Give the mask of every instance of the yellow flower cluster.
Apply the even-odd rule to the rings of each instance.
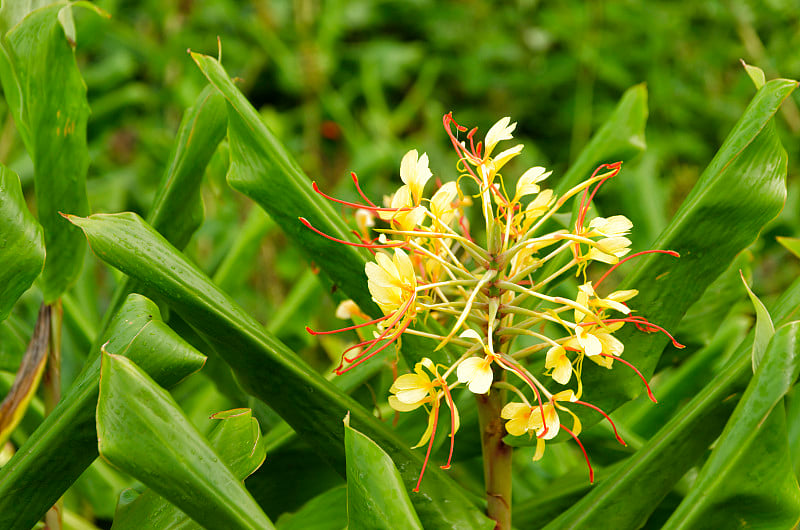
[[[425,407],[429,415],[428,427],[418,445],[429,443],[426,464],[431,451],[443,397],[451,413],[451,444],[460,421],[450,391],[462,384],[473,394],[486,394],[510,373],[519,385],[504,381],[500,384],[520,398],[506,404],[501,414],[510,435],[537,437],[536,460],[542,456],[546,442],[564,428],[579,444],[580,422],[567,405],[583,405],[605,413],[582,399],[581,375],[584,358],[610,370],[616,359],[636,370],[621,358],[625,347],[613,334],[628,322],[645,331],[666,331],[638,316],[632,316],[626,302],[637,295],[637,290],[614,291],[602,297],[596,291],[612,269],[631,257],[628,235],[633,224],[624,216],[586,218],[598,187],[618,173],[622,163],[602,164],[591,177],[558,196],[540,185],[553,173],[538,165],[522,172],[511,195],[501,170],[524,149],[520,143],[493,155],[499,143],[512,139],[516,124],[504,117],[490,128],[483,142],[475,142],[476,128],[468,131],[447,114],[442,121],[458,156],[457,178],[443,184],[428,199],[424,191],[432,176],[427,155],[410,150],[400,162],[401,187],[379,207],[367,199],[353,176],[364,205],[325,197],[355,209],[360,243],[342,242],[371,249],[375,258],[365,266],[369,291],[384,316],[343,330],[376,324],[374,336],[346,350],[337,372],[348,371],[375,355],[407,333],[431,338],[462,351],[460,358],[446,367],[426,358],[416,365],[412,373],[399,376],[391,388],[390,406],[403,413]],[[584,279],[573,298],[547,295],[548,285],[573,270]],[[567,201],[582,197],[574,225],[553,230],[556,215]],[[479,201],[482,215],[480,243],[472,234],[466,208]],[[410,327],[420,315],[437,320],[448,332],[439,335]],[[595,283],[585,280],[585,268],[592,261],[613,266]],[[533,375],[524,364],[527,357],[543,352],[546,370],[542,376]],[[344,317],[361,319],[364,315],[348,300],[336,312]],[[571,430],[563,425],[558,413],[565,412],[573,418]],[[554,392],[550,389],[574,381],[577,388]],[[530,337],[526,346],[514,349],[515,337]]]

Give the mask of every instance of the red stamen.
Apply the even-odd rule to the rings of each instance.
[[[365,356],[366,351],[359,354],[357,362],[353,363],[342,369],[338,369],[334,372],[338,375],[341,375],[360,365],[384,350],[393,343],[396,338],[400,335],[410,326],[410,322],[403,326],[391,340],[376,350]]]
[[[467,162],[466,163],[467,158],[471,158],[464,147],[460,144],[454,135],[450,126],[451,123],[455,126],[456,130],[462,132],[467,130],[467,128],[460,125],[453,119],[451,112],[443,116],[443,123],[447,133],[450,138],[454,148],[460,158],[460,162],[464,162],[465,169],[473,178],[476,182],[480,183],[481,181],[475,174]]]
[[[351,172],[351,176],[358,192],[361,197],[371,206],[377,208],[377,207],[363,192],[361,188],[359,183],[358,178],[355,172]]]
[[[331,201],[356,209],[364,209],[374,211],[391,211],[395,212],[400,211],[408,211],[412,208],[380,208],[382,207],[364,205],[347,201],[341,200],[326,194],[320,190],[316,183],[317,182],[312,182],[312,187],[316,193]]]
[[[609,357],[620,362],[624,364],[633,370],[640,378],[643,382],[646,387],[647,391],[649,397],[652,402],[657,403],[657,400],[653,394],[651,389],[647,381],[638,369],[629,362],[619,357],[614,356],[610,354],[600,353],[599,355],[606,357]]]
[[[618,433],[616,427],[614,423],[608,415],[602,410],[598,407],[592,404],[582,401],[578,400],[574,402],[574,403],[586,406],[593,409],[602,414],[605,418],[611,425],[613,429],[616,438],[623,446],[627,446],[626,442],[624,441]]]
[[[461,227],[463,235],[471,242],[475,242],[474,241],[469,232],[469,230],[465,223],[465,218],[463,215],[458,217],[458,222],[460,227]]]
[[[623,162],[619,161],[612,164],[602,164],[596,168],[590,178],[590,180],[596,176],[601,169],[610,169],[615,172],[599,182],[589,197],[587,202],[588,186],[584,191],[581,201],[578,218],[576,223],[578,228],[582,230],[585,219],[585,216],[596,193],[602,184],[607,180],[617,175]]]
[[[442,385],[451,415],[451,428],[450,439],[451,437],[450,448],[447,463],[440,468],[443,469],[450,469],[454,448],[454,437],[456,428],[455,423],[456,414],[455,412],[456,408],[448,386],[443,380]]]
[[[578,438],[572,431],[565,427],[561,426],[562,429],[569,433],[579,446],[583,454],[589,469],[589,473],[590,483],[593,483],[594,476],[593,469],[589,461],[587,453],[583,445]]]
[[[308,220],[303,217],[297,218],[308,228],[320,235],[332,241],[351,246],[371,249],[378,248],[390,248],[401,247],[407,244],[404,242],[399,242],[387,244],[361,243],[356,243],[336,238],[325,233],[312,226]]]
[[[653,249],[632,254],[626,257],[615,264],[595,283],[594,288],[596,289],[599,285],[602,282],[618,267],[629,260],[634,258],[645,254],[656,253],[661,253],[670,255],[674,257],[680,257],[680,255],[677,251],[667,250]]]
[[[417,484],[413,491],[415,492],[419,492],[420,485],[429,459],[434,441],[438,420],[438,416],[439,406],[438,402],[434,402],[434,410],[430,411],[433,416],[433,423],[431,435],[426,454],[420,474]]]
[[[387,336],[395,325],[400,321],[415,299],[413,296],[397,311],[391,315],[397,317],[387,325],[386,329],[376,338],[352,346],[343,352],[339,366],[335,370],[336,375],[340,375],[354,368],[384,350],[398,338],[411,324],[411,319],[402,327],[397,331],[393,333],[386,343],[375,351],[369,352],[373,347]],[[349,359],[345,356],[347,352],[366,344],[370,344],[369,348],[359,353],[356,357]],[[345,361],[351,363],[346,368],[342,368]]]
[[[643,317],[637,316],[633,316],[631,317],[612,319],[605,319],[601,321],[604,323],[627,322],[632,323],[640,330],[644,332],[651,333],[659,331],[668,336],[675,348],[682,349],[686,347],[680,343],[668,332],[663,328],[649,321]],[[593,323],[581,323],[578,325],[590,325]]]
[[[380,318],[369,321],[364,323],[342,328],[326,331],[313,331],[310,327],[306,326],[306,331],[312,335],[325,335],[338,333],[355,329],[370,325],[387,319],[391,317],[391,314]]]

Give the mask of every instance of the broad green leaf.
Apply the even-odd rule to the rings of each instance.
[[[51,306],[43,304],[40,309],[34,331],[12,386],[0,405],[0,446],[4,445],[10,435],[22,419],[32,398],[35,394],[44,371],[48,356],[51,328]]]
[[[41,227],[28,210],[22,192],[18,176],[0,163],[0,261],[3,265],[0,269],[0,322],[7,318],[17,299],[27,290],[42,271],[44,260],[44,241]]]
[[[778,214],[785,200],[786,153],[778,139],[770,119],[798,84],[794,80],[773,80],[760,89],[668,226],[652,247],[659,249],[669,249],[679,252],[680,258],[656,254],[644,256],[636,269],[626,277],[621,288],[637,288],[640,294],[628,304],[640,315],[670,331],[674,330],[685,312],[729,265],[736,255],[756,239],[763,226]],[[633,372],[617,366],[612,372],[590,364],[584,368],[583,381],[587,398],[608,411],[642,392],[643,384]],[[631,326],[626,326],[615,334],[625,345],[625,358],[647,376],[652,373],[668,339],[663,333],[644,333]]]
[[[147,218],[150,224],[178,248],[183,248],[203,220],[203,207],[200,195],[202,179],[207,165],[225,134],[227,119],[227,111],[224,98],[213,87],[206,87],[184,114],[153,204]],[[126,277],[116,288],[100,329],[105,330],[116,309],[130,292],[134,290],[135,282]],[[96,344],[95,351],[99,351],[100,344]]]
[[[800,520],[800,488],[794,473],[788,447],[784,408],[782,399],[794,384],[800,372],[800,321],[794,321],[776,330],[753,377],[718,441],[710,457],[701,470],[689,493],[664,527],[668,529],[695,528],[699,525],[719,527],[735,519],[742,527],[765,528],[793,528]]]
[[[0,528],[29,529],[55,502],[92,462],[97,456],[97,442],[95,420],[100,365],[99,356],[84,369],[53,411],[30,436],[7,465],[0,469]],[[205,358],[174,333],[161,319],[157,306],[143,296],[133,294],[129,297],[114,319],[105,337],[107,351],[123,354],[133,359],[164,386],[170,386],[202,367]]]
[[[156,291],[169,302],[170,306],[204,338],[233,369],[244,389],[269,405],[306,441],[340,472],[344,473],[344,427],[338,419],[350,410],[352,424],[379,444],[392,457],[407,486],[415,484],[421,465],[421,458],[370,413],[314,371],[296,355],[271,335],[228,296],[212,283],[206,275],[135,214],[98,214],[85,218],[70,217],[73,222],[84,230],[96,255]],[[473,504],[467,495],[438,468],[431,466],[426,475],[422,493],[411,495],[416,511],[425,525],[438,526],[490,527],[491,523]]]
[[[33,162],[38,219],[43,228],[47,254],[41,280],[46,304],[58,298],[75,279],[81,268],[85,242],[78,231],[60,216],[59,211],[83,215],[89,212],[85,181],[89,160],[86,136],[86,125],[89,112],[85,85],[77,66],[73,46],[65,31],[72,27],[71,5],[67,2],[58,2],[31,12],[5,34],[0,55],[0,79],[17,127]]]
[[[419,519],[412,506],[401,477],[390,457],[372,439],[350,427],[348,415],[344,420],[345,430],[345,450],[347,462],[347,500],[349,527],[356,528],[391,529],[395,528],[414,529],[422,529]]]
[[[800,238],[782,237],[777,237],[778,242],[782,245],[793,254],[800,259]]]
[[[272,524],[238,479],[186,417],[169,393],[157,385],[141,368],[125,357],[104,353],[102,359],[97,415],[98,451],[103,458],[145,484],[205,527],[235,529],[260,529],[273,528]]]
[[[596,166],[602,163],[629,159],[645,149],[645,127],[648,115],[647,98],[647,89],[645,84],[639,84],[628,89],[623,95],[612,114],[595,134],[566,173],[559,181],[554,191],[559,195],[587,178]]]
[[[220,421],[208,436],[208,440],[211,447],[238,480],[242,481],[262,464],[266,455],[265,447],[257,420],[253,418],[250,409],[236,409],[213,414],[212,418]],[[202,528],[178,508],[149,488],[131,502],[119,506],[112,527],[115,530],[151,528],[166,529],[198,529]]]
[[[766,350],[770,340],[775,332],[775,328],[769,313],[764,305],[756,295],[752,291],[741,273],[739,274],[754,308],[756,316],[755,329],[755,335],[753,343],[752,356],[752,365],[754,374]]]
[[[350,246],[333,243],[309,230],[298,219],[303,217],[319,230],[339,239],[350,240],[353,236],[337,211],[313,191],[311,183],[297,163],[264,123],[258,113],[236,87],[219,62],[215,58],[192,52],[192,57],[213,86],[217,87],[228,101],[228,132],[231,160],[227,180],[232,187],[256,201],[294,242],[299,244],[307,254],[333,282],[365,311],[372,313],[375,307],[366,289],[366,276],[362,273],[367,253]]]
[[[552,529],[588,527],[637,528],[644,523],[651,512],[674,486],[675,482],[705,454],[708,446],[721,432],[735,402],[731,396],[746,387],[750,375],[752,343],[755,331],[751,331],[732,357],[731,362],[685,406],[616,471],[604,482],[592,488],[591,492],[549,525]],[[800,278],[785,292],[771,310],[777,322],[785,322],[794,317],[800,306]]]
[[[276,529],[281,530],[341,530],[347,528],[347,486],[340,486],[331,489],[315,497],[306,503],[301,509],[294,513],[282,515],[276,522]]]

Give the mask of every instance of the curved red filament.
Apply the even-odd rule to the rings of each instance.
[[[657,403],[657,400],[654,395],[646,379],[643,375],[635,366],[629,362],[619,357],[614,356],[610,354],[600,353],[599,355],[606,357],[609,357],[620,362],[624,364],[633,370],[639,377],[643,382],[647,390],[648,396],[652,402]]]
[[[587,453],[583,445],[578,438],[572,431],[562,425],[561,428],[568,432],[579,446],[584,456],[586,462],[589,469],[589,475],[590,483],[593,483],[594,477],[593,469],[589,461]]]

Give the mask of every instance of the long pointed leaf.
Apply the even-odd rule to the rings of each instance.
[[[625,92],[611,115],[582,150],[578,157],[558,183],[555,192],[560,194],[584,180],[599,163],[626,160],[645,149],[645,126],[648,118],[647,95],[646,85],[640,84],[630,88]]]
[[[272,218],[292,240],[298,243],[339,288],[358,303],[365,311],[372,312],[374,306],[366,287],[366,277],[362,273],[366,255],[353,247],[332,243],[306,228],[297,218],[304,217],[316,227],[334,237],[349,240],[352,235],[340,216],[330,204],[316,196],[309,181],[296,162],[263,122],[257,112],[236,87],[217,59],[193,52],[192,57],[209,80],[228,100],[228,131],[231,153],[231,163],[227,178],[232,187],[250,197],[269,213]]]
[[[153,204],[147,217],[149,223],[178,248],[183,248],[203,220],[203,208],[200,196],[200,187],[206,166],[225,134],[227,119],[227,111],[224,98],[213,87],[206,87],[197,98],[192,106],[185,111]],[[105,330],[117,308],[134,288],[136,282],[126,277],[116,288],[100,329]],[[99,352],[99,344],[95,344],[95,351]]]

